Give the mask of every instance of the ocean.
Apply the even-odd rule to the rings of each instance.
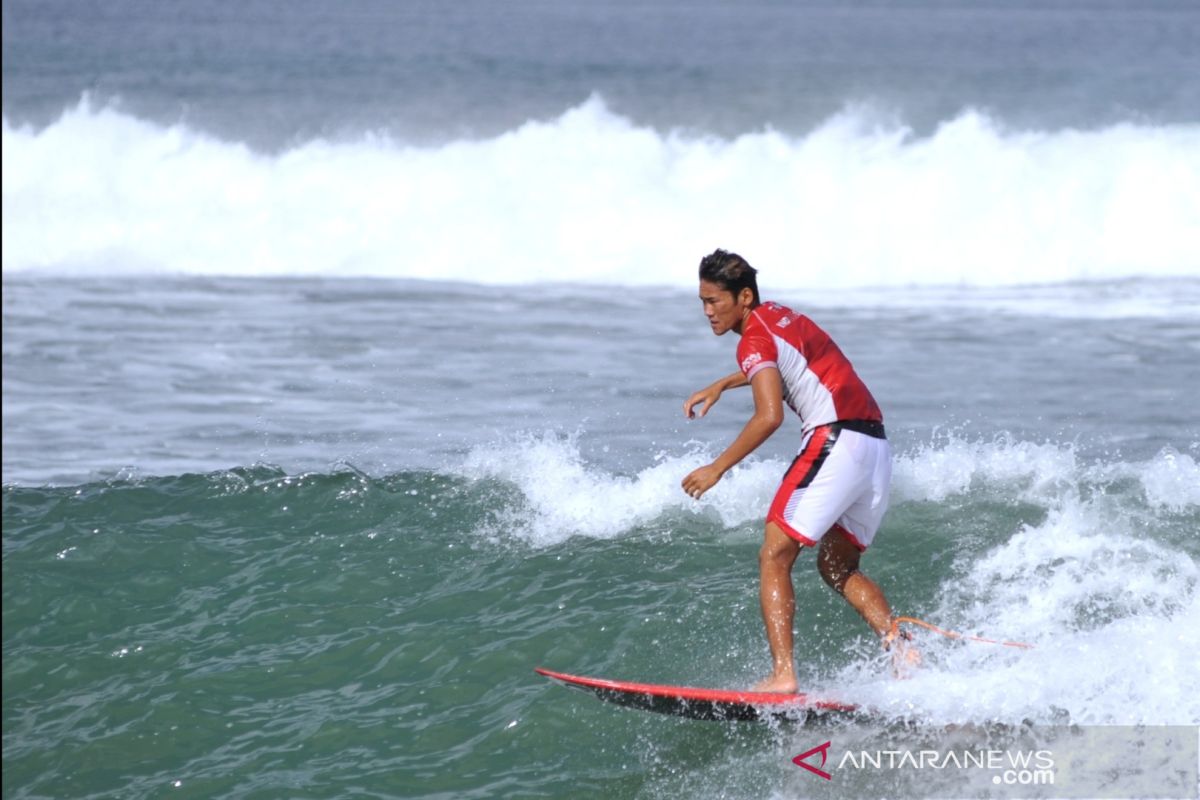
[[[1065,726],[1196,731],[1200,716],[1200,76],[1200,9],[1192,2],[655,2],[106,2],[3,0],[3,793],[5,798],[579,798],[1007,797],[949,774],[838,771],[828,784],[792,761],[821,743],[917,749],[949,730],[1022,731]],[[729,392],[704,420],[684,419],[685,397],[735,368],[733,336],[712,337],[696,297],[696,264],[715,247],[737,250],[759,269],[763,295],[803,311],[834,336],[881,403],[896,459],[890,511],[863,564],[899,612],[962,633],[1034,644],[1029,651],[914,632],[925,662],[909,680],[895,680],[872,634],[818,578],[810,552],[796,562],[797,652],[802,688],[870,707],[868,718],[763,724],[697,722],[617,708],[535,676],[534,666],[625,680],[739,688],[770,669],[758,606],[757,554],[766,506],[801,440],[796,418],[698,502],[678,484],[732,440],[752,411],[748,392]]]

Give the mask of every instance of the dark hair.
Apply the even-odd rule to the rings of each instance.
[[[701,260],[699,270],[699,279],[717,284],[737,297],[743,288],[749,288],[752,292],[754,306],[760,305],[760,301],[756,278],[757,271],[743,258],[737,254],[718,249]]]

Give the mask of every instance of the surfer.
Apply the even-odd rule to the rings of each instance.
[[[793,657],[794,592],[790,574],[801,547],[817,547],[817,569],[826,583],[852,605],[892,652],[897,668],[916,661],[916,651],[906,649],[886,598],[878,586],[858,569],[861,553],[871,545],[887,507],[891,472],[891,456],[880,410],[874,398],[832,339],[811,320],[779,304],[760,301],[755,269],[741,256],[718,249],[700,262],[700,300],[715,336],[732,331],[741,336],[737,351],[738,371],[689,396],[683,407],[687,418],[704,417],[725,390],[751,385],[755,411],[737,438],[711,463],[693,471],[681,481],[685,492],[698,500],[732,468],[767,440],[782,424],[785,401],[802,420],[803,438],[799,453],[787,471],[768,511],[763,544],[760,550],[760,601],[773,663],[773,673],[754,687],[759,691],[795,692],[798,686]]]

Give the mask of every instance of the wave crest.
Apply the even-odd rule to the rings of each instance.
[[[222,141],[180,124],[164,127],[85,100],[43,131],[3,124],[3,262],[5,271],[115,272],[158,271],[194,274],[368,276],[518,284],[546,281],[690,286],[697,256],[717,245],[743,250],[776,288],[867,286],[1036,284],[1129,277],[1195,275],[1195,231],[1200,224],[1200,126],[1149,127],[1129,124],[1093,131],[1013,132],[970,110],[921,139],[904,126],[878,124],[866,110],[848,110],[801,138],[768,130],[727,139],[638,127],[594,98],[548,122],[532,122],[492,139],[417,148],[379,134],[354,141],[311,141],[277,154],[256,153],[242,143]]]

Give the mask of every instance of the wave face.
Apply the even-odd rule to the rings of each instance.
[[[181,125],[163,126],[85,100],[43,130],[3,123],[3,267],[6,272],[157,272],[246,276],[373,276],[516,284],[548,281],[632,285],[690,285],[698,257],[718,245],[744,253],[774,288],[939,285],[992,286],[1198,275],[1200,266],[1200,125],[1118,125],[1096,130],[1015,131],[974,110],[965,112],[922,137],[865,109],[848,109],[801,137],[768,130],[730,138],[638,127],[594,98],[550,121],[533,121],[493,138],[415,147],[382,133],[353,140],[313,140],[270,154]]]
[[[756,559],[763,501],[786,463],[767,459],[738,468],[698,505],[684,497],[676,481],[703,453],[663,455],[634,473],[615,472],[586,457],[571,438],[546,435],[483,444],[447,470],[370,475],[348,468],[294,475],[266,464],[207,473],[4,490],[5,771],[24,797],[59,795],[64,755],[92,796],[151,797],[176,784],[204,796],[263,793],[302,784],[315,796],[338,796],[347,784],[382,797],[414,785],[448,794],[525,795],[531,785],[554,797],[578,792],[579,771],[562,769],[562,730],[587,754],[587,779],[614,785],[631,772],[666,796],[704,796],[695,785],[707,775],[734,797],[760,797],[755,781],[784,785],[815,729],[804,725],[751,737],[751,752],[724,752],[735,731],[613,709],[537,679],[534,664],[623,678],[739,687],[758,677],[768,660],[757,607]],[[1200,524],[1200,469],[1194,456],[1167,449],[1148,459],[1082,460],[1071,445],[944,437],[898,455],[892,510],[863,567],[884,585],[896,609],[963,632],[1033,643],[1033,651],[951,641],[918,630],[925,665],[909,681],[895,681],[866,626],[817,578],[810,551],[796,563],[797,641],[805,687],[854,699],[877,709],[865,732],[815,727],[844,747],[848,736],[870,735],[912,750],[949,724],[1196,725],[1200,701],[1193,691],[1200,638],[1200,568],[1194,533]],[[678,761],[700,734],[722,741],[714,764]],[[138,761],[107,764],[112,752],[138,752]],[[647,796],[620,783],[614,797]]]

